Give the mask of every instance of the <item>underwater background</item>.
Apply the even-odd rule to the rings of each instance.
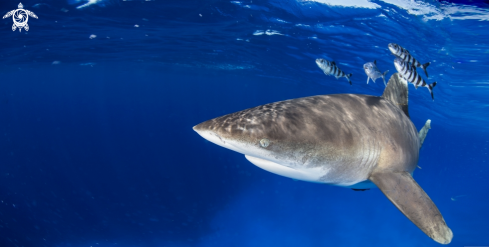
[[[412,223],[377,189],[360,192],[345,188],[299,181],[269,173],[251,164],[241,155],[208,142],[192,130],[193,126],[211,118],[276,101],[322,94],[348,93],[381,95],[385,87],[381,79],[368,83],[362,64],[376,60],[380,71],[389,70],[387,80],[396,70],[387,43],[397,43],[407,49],[422,63],[431,61],[427,82],[437,81],[433,102],[427,89],[409,86],[410,116],[418,130],[430,118],[432,127],[424,143],[414,177],[435,203],[455,235],[450,246],[489,246],[489,3],[485,1],[352,0],[256,0],[250,1],[182,0],[127,1],[105,0],[25,0],[22,5],[37,15],[28,19],[29,31],[12,31],[13,18],[2,18],[0,36],[0,246],[82,247],[87,246],[196,247],[221,246],[439,246]],[[336,62],[343,71],[353,74],[351,87],[346,79],[325,75],[315,64],[316,57]],[[19,1],[1,0],[1,15],[18,8]]]

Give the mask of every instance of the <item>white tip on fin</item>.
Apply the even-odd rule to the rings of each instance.
[[[423,127],[419,132],[418,135],[420,142],[420,148],[421,148],[423,144],[427,134],[429,130],[430,128],[431,130],[431,121],[432,120],[428,119]]]

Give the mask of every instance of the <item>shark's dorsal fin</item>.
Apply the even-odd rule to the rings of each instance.
[[[388,100],[392,103],[397,106],[409,117],[408,106],[408,86],[407,81],[401,78],[398,73],[394,73],[391,77],[388,82],[383,94],[381,97]]]

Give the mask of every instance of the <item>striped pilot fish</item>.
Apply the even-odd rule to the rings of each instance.
[[[430,62],[423,64],[422,64],[415,59],[409,52],[409,51],[395,43],[390,43],[389,42],[388,47],[392,54],[398,57],[416,67],[419,67],[423,69],[427,77],[429,77],[426,69],[430,64]]]
[[[377,68],[376,64],[376,60],[373,61],[375,62],[371,62],[365,63],[363,67],[368,77],[367,81],[367,85],[370,79],[375,83],[376,79],[381,78],[383,79],[385,86],[386,84],[385,77],[389,70],[386,71],[382,74],[380,70]]]
[[[432,98],[434,101],[433,91],[432,91],[435,86],[436,86],[437,82],[433,82],[432,84],[427,84],[423,78],[418,74],[415,67],[402,60],[402,59],[398,57],[394,60],[394,64],[397,70],[401,76],[409,82],[413,83],[416,89],[420,86],[428,88],[430,92]]]
[[[317,60],[316,58],[316,63],[323,72],[327,75],[332,75],[336,77],[336,79],[340,78],[341,77],[345,77],[349,82],[351,86],[352,84],[350,77],[352,76],[351,72],[350,74],[346,74],[341,70],[338,68],[334,61],[330,62],[324,59],[320,58],[318,58]]]

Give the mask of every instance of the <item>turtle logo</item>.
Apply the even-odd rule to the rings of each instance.
[[[18,9],[10,11],[6,14],[3,17],[3,19],[7,18],[11,16],[12,16],[13,20],[13,24],[12,29],[14,31],[18,28],[20,33],[23,27],[27,32],[29,29],[29,27],[27,23],[28,19],[29,16],[33,17],[37,19],[39,18],[32,12],[24,9],[22,3],[19,3],[18,8]]]

